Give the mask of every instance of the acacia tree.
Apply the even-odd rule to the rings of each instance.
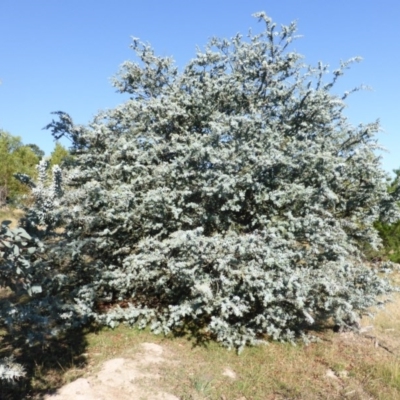
[[[204,52],[199,52],[180,74],[171,59],[156,57],[150,47],[134,39],[132,47],[142,63],[126,62],[114,83],[120,92],[131,94],[131,99],[119,107],[98,116],[88,128],[74,126],[68,115],[59,112],[61,119],[49,125],[55,136],[64,134],[71,137],[76,163],[69,176],[69,186],[77,188],[68,193],[64,203],[71,212],[68,230],[71,240],[81,245],[81,255],[96,256],[97,263],[90,275],[94,278],[82,293],[94,300],[100,290],[103,299],[113,303],[126,299],[131,303],[127,309],[116,308],[104,318],[112,325],[119,320],[151,322],[156,331],[168,332],[185,324],[193,324],[208,331],[225,344],[239,347],[263,334],[290,340],[302,333],[305,325],[333,317],[337,325],[351,327],[357,325],[359,318],[389,287],[364,266],[360,243],[367,242],[374,247],[380,244],[373,222],[379,219],[391,222],[400,217],[396,202],[399,192],[387,193],[384,174],[375,153],[378,122],[352,127],[343,114],[347,93],[341,98],[329,92],[337,79],[354,59],[340,65],[329,82],[323,82],[328,67],[320,64],[315,68],[303,64],[299,54],[287,50],[295,34],[295,24],[282,27],[280,33],[264,13],[255,16],[265,24],[265,32],[245,38],[239,35],[230,40],[212,39]]]
[[[171,58],[157,57],[149,46],[134,39],[132,46],[139,59],[138,63],[126,62],[114,83],[119,92],[131,94],[131,99],[115,109],[100,113],[88,127],[74,125],[68,113],[56,112],[60,119],[47,125],[56,139],[65,136],[71,139],[73,160],[64,170],[65,194],[56,213],[65,215],[65,241],[50,253],[68,267],[54,293],[61,293],[64,284],[73,305],[63,318],[73,327],[72,319],[79,315],[113,326],[123,321],[142,326],[149,324],[155,332],[195,329],[208,334],[228,347],[242,348],[246,343],[254,344],[268,335],[272,338],[291,341],[301,335],[305,341],[308,327],[332,318],[342,328],[356,329],[360,318],[373,305],[384,304],[377,296],[392,293],[392,286],[364,264],[362,244],[378,247],[381,242],[373,224],[377,220],[392,222],[400,217],[398,206],[399,190],[388,193],[379,160],[375,153],[378,122],[352,127],[343,114],[347,92],[340,98],[329,91],[353,60],[341,64],[326,83],[327,66],[320,63],[316,68],[303,64],[301,55],[288,50],[297,30],[294,23],[277,31],[274,23],[262,12],[255,16],[265,25],[265,32],[245,38],[239,35],[229,40],[215,38],[179,73]]]

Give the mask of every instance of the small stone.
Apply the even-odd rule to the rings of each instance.
[[[222,375],[225,376],[226,376],[232,379],[236,379],[237,376],[235,372],[229,368],[225,368],[225,369]]]

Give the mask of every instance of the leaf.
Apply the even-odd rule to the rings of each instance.
[[[28,268],[30,267],[30,263],[29,261],[25,259],[21,259],[20,262],[20,264],[24,265],[27,269]]]
[[[33,294],[42,293],[42,286],[38,285],[33,285],[32,287],[31,285],[30,292]]]
[[[17,228],[16,231],[19,235],[20,236],[26,239],[30,240],[33,238],[22,228]]]
[[[12,224],[12,221],[10,220],[4,220],[1,222],[1,226],[2,225],[8,226]]]
[[[10,248],[14,246],[9,242],[10,241],[5,240],[0,240],[0,243],[4,245],[4,246]]]

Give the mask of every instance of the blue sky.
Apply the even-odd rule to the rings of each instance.
[[[124,96],[116,93],[109,80],[125,60],[134,59],[134,54],[129,48],[132,35],[150,43],[160,56],[173,56],[180,68],[195,56],[196,46],[203,47],[211,36],[230,37],[239,32],[246,34],[251,26],[256,31],[262,27],[250,14],[264,10],[278,25],[297,20],[299,34],[304,36],[292,44],[292,49],[304,55],[307,63],[314,64],[321,61],[335,69],[341,60],[362,55],[364,62],[354,65],[341,80],[336,89],[341,92],[363,84],[371,86],[373,90],[358,92],[348,99],[346,113],[352,123],[371,122],[379,118],[385,132],[378,135],[378,141],[391,152],[382,154],[382,167],[389,172],[400,166],[400,2],[396,0],[296,0],[269,1],[247,0],[144,0],[0,0],[0,128],[22,137],[23,143],[37,143],[48,155],[55,145],[50,133],[41,129],[53,119],[50,112],[60,110],[70,113],[76,123],[85,124],[101,109],[111,108],[124,101]]]

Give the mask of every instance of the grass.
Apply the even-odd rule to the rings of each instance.
[[[35,360],[30,371],[31,381],[28,388],[19,388],[11,397],[6,397],[6,392],[0,392],[0,398],[18,399],[29,394],[33,400],[79,377],[95,374],[106,360],[119,357],[135,357],[141,343],[150,342],[162,345],[171,363],[164,363],[157,366],[157,372],[164,378],[157,381],[160,388],[177,396],[182,400],[213,399],[281,400],[286,399],[400,399],[400,295],[395,302],[379,313],[374,322],[375,329],[366,336],[349,333],[334,333],[330,328],[314,333],[322,339],[320,343],[293,346],[285,343],[271,342],[266,346],[246,348],[239,357],[234,351],[229,351],[212,342],[198,346],[188,337],[166,337],[153,335],[149,330],[140,330],[122,326],[114,330],[106,328],[99,331],[85,331],[61,340],[49,349],[35,349],[25,354],[24,361]],[[234,372],[235,377],[224,376],[226,368]],[[370,325],[370,318],[365,318],[362,325]],[[3,336],[2,353],[7,342],[7,338]]]
[[[148,330],[140,331],[123,326],[113,330],[107,329],[87,335],[88,345],[87,351],[88,367],[81,372],[91,374],[106,359],[122,356],[134,355],[140,343],[149,342],[160,344],[174,362],[172,369],[169,363],[159,366],[159,372],[164,378],[158,382],[161,388],[183,399],[309,399],[400,399],[400,363],[399,354],[400,339],[397,331],[384,331],[383,326],[393,323],[398,324],[400,313],[400,295],[391,307],[395,315],[381,313],[376,320],[374,334],[382,341],[390,342],[394,355],[376,344],[371,338],[348,333],[338,334],[329,329],[316,333],[321,339],[320,343],[294,346],[284,343],[272,342],[265,346],[245,349],[240,356],[213,343],[198,347],[187,337],[166,338],[152,335]],[[235,378],[224,376],[223,372],[228,368],[236,374]],[[366,319],[363,324],[371,322]]]
[[[18,209],[15,209],[7,207],[3,207],[1,208],[0,209],[0,222],[4,221],[2,220],[7,220],[11,221],[11,223],[10,227],[13,228],[17,228],[19,219],[23,216],[23,211]]]
[[[295,346],[286,343],[272,342],[264,346],[246,348],[240,356],[219,346],[213,342],[198,344],[189,336],[167,337],[153,335],[148,329],[142,331],[121,326],[113,330],[106,328],[100,330],[90,329],[75,332],[52,343],[46,349],[39,346],[27,347],[22,334],[9,335],[4,331],[0,331],[0,358],[13,353],[27,368],[29,379],[13,385],[1,384],[0,389],[0,398],[5,400],[20,399],[40,399],[47,393],[51,393],[64,384],[83,376],[95,375],[106,360],[119,357],[132,358],[139,352],[141,343],[149,342],[161,345],[169,362],[157,364],[157,373],[163,378],[156,381],[159,387],[183,400],[217,399],[222,400],[354,399],[400,400],[400,294],[394,294],[394,301],[378,312],[374,320],[367,317],[362,320],[362,326],[374,326],[373,330],[357,335],[350,333],[336,333],[328,326],[313,333],[320,338],[320,342],[306,346],[302,344]],[[13,294],[3,289],[0,293],[0,302]],[[395,282],[400,284],[400,273],[396,273]],[[232,374],[225,374],[228,369]]]

